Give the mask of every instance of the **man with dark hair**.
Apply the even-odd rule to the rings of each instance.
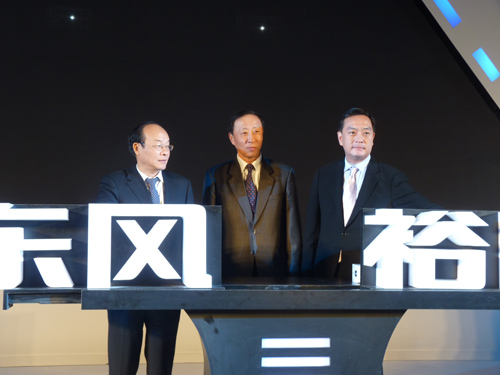
[[[222,279],[253,276],[264,277],[276,277],[297,276],[300,272],[302,242],[298,203],[293,168],[263,157],[261,153],[264,131],[264,124],[260,116],[254,112],[245,110],[237,113],[230,118],[228,126],[228,138],[237,150],[237,158],[207,170],[203,192],[203,205],[222,205],[223,234],[222,251]]]
[[[129,136],[129,149],[136,159],[137,166],[110,174],[102,179],[96,203],[188,204],[193,203],[192,187],[189,180],[177,174],[165,171],[173,146],[165,129],[156,123],[151,121],[140,124],[132,130]],[[172,370],[180,311],[176,310],[108,310],[109,329],[108,340],[109,375],[135,375],[138,369],[143,336],[143,326],[146,326],[145,354],[147,361],[147,375],[164,375],[171,374]]]
[[[345,112],[342,116],[340,121],[339,122],[337,132],[343,133],[342,132],[344,128],[344,123],[347,118],[359,115],[363,115],[367,117],[370,120],[372,128],[373,133],[373,137],[375,136],[376,126],[376,121],[374,117],[369,113],[363,109],[361,108],[354,107]]]
[[[440,207],[427,200],[413,189],[402,172],[388,165],[379,163],[371,159],[371,154],[375,132],[375,119],[367,112],[360,108],[352,108],[342,116],[337,134],[339,144],[344,148],[345,159],[322,167],[316,172],[311,190],[305,228],[303,255],[304,260],[302,266],[304,274],[322,278],[332,278],[337,277],[351,281],[352,265],[360,263],[363,208],[403,208],[428,209]]]

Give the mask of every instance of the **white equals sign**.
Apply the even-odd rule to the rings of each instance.
[[[330,338],[264,338],[262,341],[262,349],[270,349],[315,348],[330,348]],[[261,367],[326,367],[330,366],[330,357],[306,356],[300,357],[263,357],[261,361]]]

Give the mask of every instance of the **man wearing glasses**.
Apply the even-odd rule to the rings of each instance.
[[[96,203],[191,204],[193,200],[192,186],[189,180],[177,174],[165,171],[173,146],[166,130],[155,122],[144,122],[135,127],[128,136],[129,150],[135,157],[137,165],[126,170],[118,171],[106,176],[102,179]],[[108,310],[108,354],[110,375],[135,375],[138,369],[143,336],[143,326],[146,326],[145,354],[147,361],[147,375],[162,375],[171,374],[172,370],[180,311],[174,310]]]

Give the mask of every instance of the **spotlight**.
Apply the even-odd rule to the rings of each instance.
[[[89,9],[82,9],[72,8],[54,5],[48,7],[48,17],[47,21],[49,27],[56,28],[61,28],[77,30],[88,29],[90,28],[91,20],[91,13]]]

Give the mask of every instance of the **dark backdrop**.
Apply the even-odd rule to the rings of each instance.
[[[191,179],[199,203],[205,170],[236,155],[225,134],[228,115],[243,108],[257,110],[266,121],[263,155],[295,167],[303,215],[315,169],[344,155],[335,134],[339,116],[350,107],[359,106],[371,111],[378,120],[373,157],[405,171],[413,185],[428,198],[447,208],[500,210],[497,187],[500,183],[498,141],[500,134],[500,123],[413,0],[292,0],[244,1],[140,0],[2,0],[0,15],[0,122],[2,131],[0,203],[89,203],[95,198],[101,176],[134,164],[127,150],[127,132],[140,121],[154,120],[165,126],[175,147],[167,168]],[[77,16],[73,23],[65,17],[71,12]],[[268,28],[262,31],[258,28],[262,23]]]

